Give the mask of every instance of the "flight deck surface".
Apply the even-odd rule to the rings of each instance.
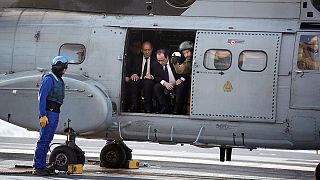
[[[86,153],[86,161],[83,174],[78,174],[68,175],[62,172],[55,176],[50,177],[50,179],[150,179],[278,179],[314,179],[313,174],[314,168],[320,160],[320,156],[316,154],[316,151],[300,151],[261,149],[250,151],[246,149],[234,149],[231,162],[219,162],[219,148],[203,149],[187,145],[182,146],[178,145],[160,145],[155,143],[129,142],[125,142],[129,147],[133,149],[133,159],[140,160],[140,169],[108,169],[99,167],[99,153],[105,142],[101,140],[89,140],[77,138],[77,143]],[[0,179],[45,179],[42,177],[37,177],[23,173],[31,170],[31,168],[15,168],[15,165],[31,166],[32,162],[36,139],[32,138],[1,137],[0,146]],[[54,143],[63,143],[64,139],[55,139]]]

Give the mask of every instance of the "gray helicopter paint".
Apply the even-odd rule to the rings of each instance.
[[[198,31],[195,43],[193,67],[191,97],[191,115],[195,117],[205,117],[209,119],[223,119],[243,121],[274,122],[276,113],[277,81],[279,55],[281,38],[281,34],[273,33],[249,32],[230,32],[208,31]],[[238,66],[238,60],[241,52],[246,50],[263,51],[268,55],[266,61],[266,68],[260,72],[252,72],[240,70]],[[207,69],[204,64],[205,54],[208,49],[228,49],[231,53],[231,66],[226,70],[215,70]],[[244,39],[237,43],[233,44],[228,43],[228,39]],[[228,91],[223,89],[227,82],[232,86],[232,90]]]
[[[290,133],[285,133],[286,127],[284,124],[270,124],[254,123],[256,124],[234,122],[218,121],[195,120],[187,117],[162,115],[143,115],[145,116],[129,114],[126,116],[120,116],[121,136],[125,139],[133,140],[137,136],[139,140],[146,141],[152,141],[166,143],[187,142],[191,142],[195,145],[200,146],[217,146],[221,144],[233,146],[246,147],[254,147],[257,142],[259,147],[265,147],[276,146],[281,144],[282,148],[294,148],[293,143],[290,142],[289,137]],[[259,129],[259,134],[255,133]],[[140,120],[133,120],[138,118]]]
[[[319,110],[306,109],[305,104],[298,107],[292,108],[293,97],[289,96],[292,89],[293,67],[296,63],[297,43],[296,39],[300,21],[294,17],[286,19],[232,18],[144,16],[106,16],[95,14],[53,11],[47,10],[14,9],[1,9],[0,27],[0,87],[1,107],[0,118],[31,130],[37,130],[36,95],[42,73],[40,71],[49,70],[52,57],[58,54],[60,46],[64,43],[81,43],[87,48],[85,61],[78,65],[70,65],[65,80],[70,90],[63,108],[62,116],[57,133],[62,134],[66,126],[67,120],[71,118],[71,125],[80,136],[89,138],[120,139],[142,141],[150,141],[173,144],[180,143],[188,143],[201,147],[226,146],[251,148],[260,147],[294,149],[319,149],[319,120],[320,114]],[[271,120],[254,121],[250,118],[232,119],[220,117],[210,118],[210,112],[202,112],[208,107],[196,107],[197,114],[209,114],[209,116],[203,115],[180,116],[174,115],[163,115],[136,113],[124,113],[119,110],[121,97],[120,92],[122,72],[122,62],[126,32],[128,27],[159,30],[170,30],[187,29],[199,32],[241,33],[235,38],[245,42],[251,41],[254,47],[262,46],[273,58],[273,63],[278,60],[277,64],[269,65],[277,70],[275,84],[266,79],[270,86],[276,85],[275,98],[257,100],[258,106],[267,104],[265,109],[258,109],[257,116],[275,118]],[[199,47],[212,46],[207,42],[201,40],[217,37],[213,35],[206,37],[197,37],[199,45],[197,53],[205,51]],[[118,108],[116,116],[111,114],[111,102],[116,103]],[[243,32],[266,35],[251,35],[248,41],[245,36],[240,36]],[[234,47],[231,51],[235,54],[239,54],[241,48]],[[229,71],[236,71],[237,66],[233,66]],[[40,31],[38,41],[34,36]],[[272,43],[279,40],[279,47]],[[273,109],[270,102],[277,102]],[[228,41],[224,40],[220,46],[224,46]],[[201,93],[193,95],[204,98]],[[262,38],[266,44],[259,44]],[[315,79],[319,74],[311,74]],[[274,53],[278,50],[278,58]],[[12,75],[9,71],[16,71]],[[200,57],[196,60],[203,61]],[[177,24],[176,22],[186,22]]]
[[[300,0],[284,1],[278,2],[280,1],[267,1],[263,0],[259,1],[237,1],[197,1],[181,15],[186,16],[203,16],[220,17],[239,18],[243,17],[266,18],[273,18],[277,19],[286,18],[291,18],[298,19],[300,16]]]
[[[291,50],[295,48],[295,35],[293,34],[282,34],[282,40],[280,44],[281,44],[279,61],[278,74],[277,102],[276,107],[277,105],[277,116],[276,118],[278,122],[282,122],[286,120],[287,117],[288,119],[289,113],[289,109],[288,104],[290,104],[290,98],[291,80],[292,62],[294,54]]]
[[[78,75],[72,74],[68,74],[63,78],[66,85],[66,97],[64,107],[62,107],[62,113],[60,113],[60,117],[61,121],[59,123],[57,133],[63,134],[64,129],[68,128],[68,120],[70,127],[75,129],[80,133],[87,133],[93,130],[97,131],[106,129],[106,127],[111,125],[112,115],[112,107],[111,102],[104,87],[100,83]],[[6,112],[6,116],[1,113],[1,119],[7,120],[9,122],[23,127],[29,130],[38,130],[38,122],[36,118],[38,114],[37,105],[37,95],[39,87],[40,86],[42,77],[45,72],[33,71],[25,71],[6,75],[1,77],[0,87],[1,85],[0,93],[2,102],[7,102],[5,106],[1,106],[3,112]],[[18,106],[23,113],[16,113],[15,110]],[[80,121],[80,119],[87,119],[87,121]],[[23,122],[19,120],[23,118]],[[93,120],[92,117],[96,117]]]
[[[320,13],[318,13],[318,10],[309,2],[311,1],[305,1],[307,2],[307,6],[305,7],[302,6],[301,10],[301,14],[300,19],[304,22],[318,22],[318,21],[320,17]],[[311,11],[312,15],[313,16],[308,16],[308,11],[310,13]]]
[[[274,18],[300,18],[300,0],[284,0],[280,1],[270,0],[256,0],[251,2],[244,0],[223,1],[219,0],[197,0],[192,4],[184,8],[171,6],[167,1],[161,0],[111,0],[107,1],[91,0],[74,0],[70,1],[58,0],[41,1],[33,0],[7,0],[0,3],[0,7],[21,8],[29,8],[52,9],[69,11],[88,12],[114,14],[148,15],[148,14],[172,16],[177,16],[181,15],[186,16],[192,16],[237,17],[241,17],[270,18],[270,14]],[[269,14],[271,10],[273,13]]]
[[[21,8],[49,9],[56,10],[74,11],[81,12],[101,13],[112,14],[125,14],[146,15],[150,14],[163,15],[173,15],[178,16],[182,14],[188,7],[184,8],[176,8],[169,5],[166,1],[160,0],[110,0],[106,1],[96,0],[67,0],[69,1],[61,0],[48,0],[44,1],[32,0],[6,0],[0,3],[0,7]]]
[[[293,33],[299,29],[299,21],[294,19],[272,19],[236,18],[229,19],[231,18],[215,17],[216,18],[208,17],[176,17],[174,16],[170,17],[148,16],[141,18],[138,16],[106,16],[105,19],[101,18],[97,18],[97,22],[101,23],[101,25],[109,26],[124,27],[140,28],[163,29],[188,29],[193,30],[196,22],[197,29],[202,30],[211,29],[225,31],[225,30],[248,31],[258,31],[285,32],[289,32]],[[177,22],[183,22],[178,24],[177,26]]]

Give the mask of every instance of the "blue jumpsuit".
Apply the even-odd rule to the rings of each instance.
[[[49,150],[49,146],[52,140],[58,124],[59,118],[59,113],[55,112],[47,111],[46,108],[46,101],[49,94],[53,89],[54,87],[54,82],[55,80],[53,76],[44,76],[46,77],[42,80],[42,84],[39,91],[38,97],[38,101],[39,117],[46,116],[47,116],[48,120],[48,124],[44,128],[40,127],[40,136],[37,142],[37,146],[35,151],[33,168],[38,169],[42,169],[46,167],[46,161],[47,153]],[[61,78],[59,79],[63,82]],[[56,102],[57,103],[61,104],[62,103]]]

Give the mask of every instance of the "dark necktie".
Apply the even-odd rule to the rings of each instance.
[[[168,71],[167,64],[165,64],[164,75],[164,80],[167,82],[169,82],[169,75]]]
[[[168,71],[167,64],[165,64],[164,75],[164,80],[167,82],[169,82],[169,75]],[[165,95],[169,94],[169,89],[168,91],[165,87],[164,89],[164,94],[167,94]]]
[[[146,58],[145,61],[143,72],[142,78],[144,78],[147,72],[148,63],[147,59],[149,58]]]

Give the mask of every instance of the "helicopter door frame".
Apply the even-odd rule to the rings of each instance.
[[[305,109],[320,110],[320,96],[319,92],[320,76],[320,69],[312,69],[312,67],[305,67],[309,65],[307,65],[308,57],[304,57],[304,54],[308,54],[312,53],[306,49],[299,49],[304,45],[300,43],[305,41],[305,46],[310,46],[307,41],[308,41],[313,37],[317,36],[318,42],[318,51],[312,55],[317,56],[317,60],[320,60],[319,47],[320,43],[320,32],[298,32],[297,35],[295,47],[296,50],[294,56],[292,76],[291,100],[291,108],[300,109]],[[298,62],[299,60],[299,56],[305,61]],[[299,62],[300,67],[297,66]],[[304,53],[302,51],[308,51]],[[306,47],[309,48],[311,47]]]
[[[221,120],[244,121],[271,122],[275,122],[276,112],[278,71],[279,57],[280,51],[281,33],[253,32],[236,32],[214,31],[198,31],[195,42],[194,57],[192,77],[191,105],[190,110],[192,118]],[[241,69],[239,62],[240,56],[244,51],[262,52],[267,55],[266,59],[265,68],[258,71],[249,71]],[[211,57],[212,60],[211,65],[213,69],[208,68],[207,60],[210,61],[206,53],[212,51],[213,52],[230,52],[231,60],[229,67],[218,69],[214,69],[217,53],[213,54]]]

